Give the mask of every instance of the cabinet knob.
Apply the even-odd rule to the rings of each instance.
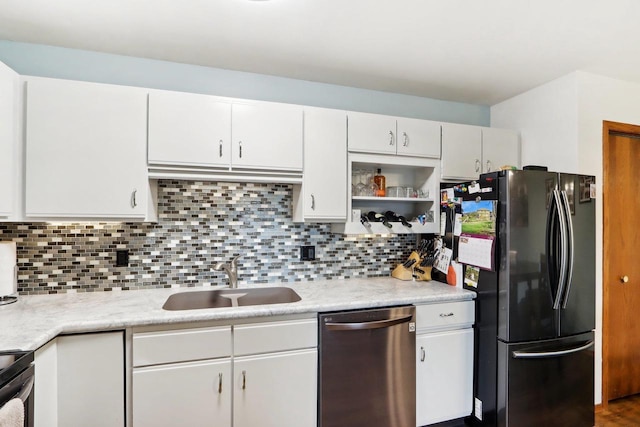
[[[390,131],[389,134],[390,134],[390,138],[389,145],[393,146],[394,144],[394,135],[393,131]]]
[[[629,281],[629,277],[625,275],[625,276],[620,277],[621,284],[622,283],[628,283]]]
[[[478,159],[476,159],[475,162],[475,172],[478,173],[480,172],[481,164],[480,160]]]

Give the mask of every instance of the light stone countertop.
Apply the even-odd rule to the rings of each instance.
[[[293,288],[303,299],[294,303],[173,311],[162,310],[162,306],[169,295],[179,292],[190,292],[218,288],[180,288],[22,296],[15,303],[0,307],[0,351],[13,350],[35,350],[60,334],[103,331],[138,326],[172,324],[176,323],[275,316],[398,305],[468,300],[475,298],[475,293],[438,282],[413,282],[384,277],[285,283],[280,284],[274,283],[246,286],[240,288],[283,286]]]

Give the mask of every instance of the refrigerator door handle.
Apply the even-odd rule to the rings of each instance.
[[[567,252],[568,262],[567,266],[566,289],[564,293],[562,309],[565,309],[567,305],[569,293],[572,281],[574,260],[574,237],[572,220],[570,207],[566,191],[562,191],[561,194],[563,200],[567,231]]]
[[[528,358],[549,358],[554,357],[561,356],[582,351],[587,349],[593,346],[594,342],[589,340],[588,342],[577,347],[559,351],[545,352],[537,352],[517,351],[513,351],[512,354],[513,358],[527,359]]]
[[[562,204],[560,191],[554,190],[553,192],[554,204],[557,210],[560,228],[560,244],[561,248],[560,250],[561,254],[560,267],[560,276],[558,282],[558,286],[555,298],[554,299],[553,309],[556,310],[560,308],[561,297],[563,294],[566,281],[568,256],[568,236],[566,220],[563,203]]]

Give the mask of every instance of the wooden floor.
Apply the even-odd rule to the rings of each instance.
[[[601,410],[596,412],[596,420],[595,427],[633,427],[640,426],[640,395],[634,395],[634,396],[612,401],[610,401],[607,410]]]

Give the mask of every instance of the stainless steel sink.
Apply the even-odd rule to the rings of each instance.
[[[292,289],[287,287],[264,287],[266,288],[226,289],[176,293],[172,295],[167,299],[162,308],[166,310],[184,310],[229,307],[258,305],[288,303],[300,301],[301,297]]]

